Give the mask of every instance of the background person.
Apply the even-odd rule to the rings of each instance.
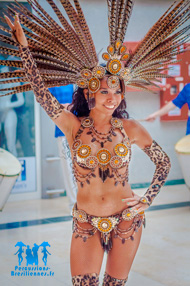
[[[166,114],[177,107],[181,109],[183,106],[183,105],[187,103],[188,105],[189,110],[187,124],[186,135],[190,134],[190,83],[188,83],[178,95],[174,100],[170,101],[164,106],[160,109],[153,113],[148,116],[148,117],[144,120],[152,122],[158,117]]]

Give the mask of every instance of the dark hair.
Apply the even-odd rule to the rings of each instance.
[[[81,89],[79,86],[76,90],[75,92],[74,90],[72,102],[68,107],[69,110],[78,117],[82,117],[89,116],[90,111],[88,107],[88,104],[85,98],[82,87]],[[123,99],[120,104],[114,112],[112,116],[114,117],[121,118],[129,118],[129,114],[128,113],[125,109],[126,107],[126,103],[125,99]],[[121,86],[123,90],[122,83],[121,85]]]

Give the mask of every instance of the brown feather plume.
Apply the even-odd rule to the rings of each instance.
[[[184,52],[186,48],[179,48],[183,44],[188,42],[189,38],[188,32],[190,29],[190,25],[187,26],[179,31],[179,27],[187,21],[190,17],[190,4],[189,0],[179,0],[174,2],[166,12],[156,23],[149,31],[142,41],[141,41],[132,54],[129,60],[125,65],[126,67],[130,68],[132,72],[131,77],[129,81],[137,81],[142,78],[150,81],[153,85],[153,81],[158,78],[165,78],[169,76],[165,73],[163,73],[166,69],[166,65],[175,63],[177,55]],[[178,29],[177,33],[175,31]]]
[[[113,45],[116,40],[119,40],[123,43],[128,24],[131,14],[133,6],[133,1],[131,0],[107,0],[108,8],[108,20],[110,39],[110,44],[112,44]]]

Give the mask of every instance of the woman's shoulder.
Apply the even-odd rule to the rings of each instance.
[[[127,135],[128,136],[131,143],[132,144],[136,143],[135,142],[135,134],[137,131],[137,129],[138,125],[136,120],[129,118],[131,119],[121,118],[123,119],[119,119],[122,121],[123,127]]]
[[[129,119],[123,118],[125,119],[121,119],[121,120],[123,124],[124,129],[128,129],[126,130],[131,131],[133,130],[133,131],[142,127],[142,126],[139,122],[134,119],[130,118]]]
[[[150,135],[146,129],[137,121],[133,119],[122,119],[123,125],[123,127],[129,138],[132,144],[136,143],[139,147],[144,148],[144,146],[147,146],[151,144],[152,140],[151,136]]]

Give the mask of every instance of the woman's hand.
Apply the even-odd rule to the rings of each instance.
[[[25,47],[29,46],[28,45],[28,43],[25,35],[20,23],[19,18],[17,13],[15,14],[15,18],[14,25],[11,21],[6,15],[4,16],[8,25],[10,28],[13,34],[13,35],[19,43],[21,45]]]
[[[130,211],[132,212],[139,213],[144,212],[149,206],[150,205],[146,204],[139,202],[139,201],[141,197],[134,193],[133,192],[134,196],[131,198],[122,199],[122,201],[128,206],[126,207],[130,207]]]

